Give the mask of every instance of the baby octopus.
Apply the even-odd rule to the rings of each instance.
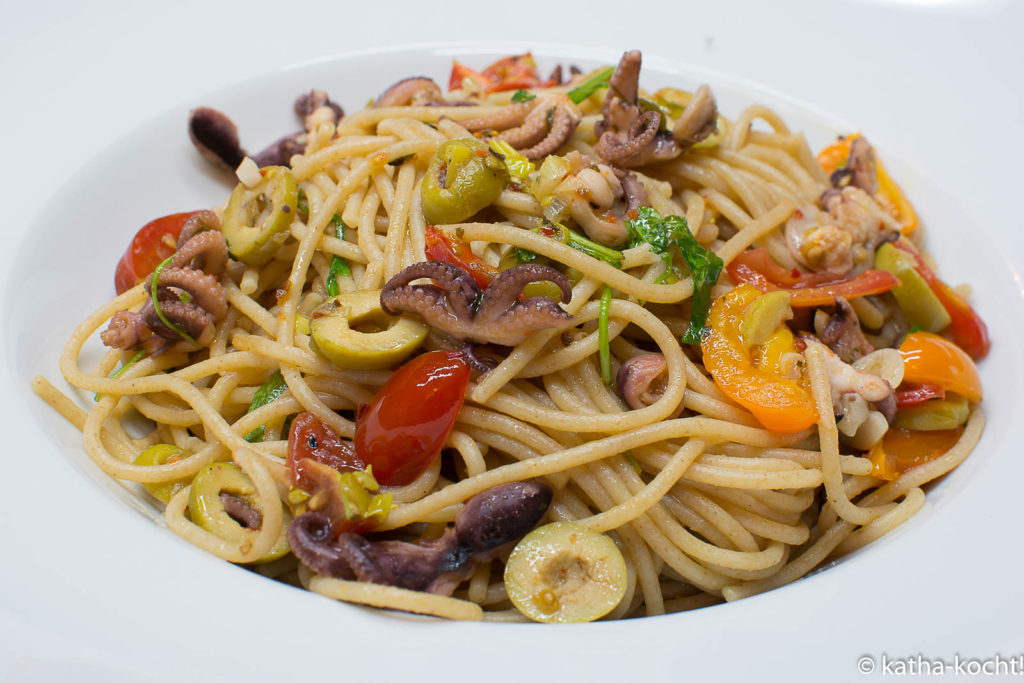
[[[101,333],[101,339],[106,346],[125,350],[140,347],[157,356],[177,342],[184,342],[179,330],[191,337],[200,346],[208,345],[214,336],[216,323],[224,318],[228,309],[226,296],[218,280],[228,261],[227,245],[219,229],[219,220],[212,211],[205,210],[194,213],[182,229],[174,256],[160,273],[156,289],[156,303],[150,298],[138,313],[125,310],[114,313],[106,330]],[[152,273],[145,283],[147,293],[152,291]],[[165,323],[164,318],[178,329],[173,329]],[[188,349],[194,349],[189,342]]]
[[[451,595],[458,584],[470,577],[477,563],[490,561],[505,548],[529,532],[544,516],[552,498],[552,490],[544,484],[528,481],[503,484],[481,492],[469,500],[456,516],[454,527],[449,527],[438,539],[416,543],[393,540],[371,540],[357,533],[343,533],[334,539],[327,516],[319,512],[307,512],[296,518],[289,527],[288,536],[289,545],[300,561],[316,573],[338,578],[395,586],[442,595]]]
[[[482,291],[467,271],[450,263],[439,261],[426,261],[411,265],[393,277],[382,290],[380,300],[383,310],[391,314],[405,311],[417,313],[431,326],[459,340],[513,346],[523,342],[532,331],[548,328],[564,329],[574,324],[574,318],[551,299],[541,296],[519,300],[523,287],[531,282],[551,281],[562,290],[562,303],[568,303],[572,293],[568,277],[553,268],[536,264],[524,264],[504,270]],[[420,278],[431,278],[432,284],[410,284]]]
[[[501,131],[497,137],[506,142],[529,159],[540,159],[556,151],[569,140],[581,118],[578,108],[566,96],[542,95],[525,102],[511,104],[492,114],[464,121],[462,125],[471,132],[492,131]]]
[[[595,132],[599,138],[594,150],[603,160],[624,167],[634,167],[654,162],[665,161],[678,157],[684,150],[715,132],[717,125],[717,109],[714,97],[706,85],[700,86],[675,123],[671,133],[663,127],[662,112],[643,109],[640,105],[638,84],[641,64],[641,53],[637,49],[624,54],[611,77],[607,94],[603,104],[603,119],[596,123]]]

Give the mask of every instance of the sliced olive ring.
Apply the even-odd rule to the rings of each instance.
[[[234,497],[250,509],[258,512],[258,501],[254,484],[238,466],[231,463],[218,462],[210,465],[197,473],[191,484],[188,509],[192,521],[204,529],[229,542],[241,544],[247,536],[255,534],[257,530],[241,525],[226,509],[222,494]],[[289,552],[286,533],[292,518],[289,512],[282,506],[283,524],[278,540],[267,554],[255,561],[263,563],[278,559]]]
[[[175,462],[187,456],[187,452],[173,444],[159,443],[144,450],[133,463],[137,465],[153,466],[162,465]],[[186,478],[143,484],[148,493],[158,500],[166,504],[175,494],[189,483],[189,477]]]
[[[278,166],[272,166],[261,169],[263,180],[252,189],[241,183],[235,188],[224,211],[222,223],[222,230],[230,252],[237,259],[251,265],[257,266],[266,264],[288,237],[291,224],[295,218],[298,200],[298,185],[290,169]]]
[[[314,310],[309,322],[312,345],[319,353],[340,367],[351,369],[382,369],[398,364],[418,348],[427,335],[430,327],[411,317],[386,315],[380,304],[380,290],[357,290],[339,294]]]
[[[422,210],[427,221],[432,224],[450,224],[464,221],[495,201],[509,182],[509,175],[504,163],[484,142],[472,138],[448,140],[440,146],[430,162],[421,187]]]
[[[507,560],[504,578],[509,599],[518,610],[534,621],[563,623],[592,621],[606,615],[617,606],[624,596],[627,588],[627,568],[621,552],[611,538],[575,522],[556,522],[535,529],[522,539]]]

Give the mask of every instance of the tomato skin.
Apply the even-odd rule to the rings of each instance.
[[[118,295],[130,289],[146,278],[164,260],[176,251],[176,242],[185,223],[195,212],[183,212],[157,218],[144,225],[136,234],[118,263],[115,272],[115,289]]]
[[[288,438],[288,451],[286,463],[291,471],[293,485],[311,493],[317,491],[317,464],[325,465],[339,472],[361,470],[365,467],[356,456],[350,443],[343,440],[317,416],[311,412],[301,412],[293,419]]]
[[[425,254],[429,260],[444,261],[457,266],[467,271],[481,289],[486,289],[494,277],[500,273],[499,269],[492,267],[473,253],[467,243],[433,226],[427,226],[425,238]]]
[[[962,395],[972,402],[982,401],[983,393],[981,381],[976,366],[968,354],[954,343],[934,334],[918,331],[907,335],[898,350],[904,361],[904,383],[928,384],[938,385],[941,389]]]
[[[849,278],[839,278],[829,273],[803,273],[788,271],[774,262],[763,248],[745,251],[725,267],[730,277],[736,284],[750,284],[762,292],[781,290],[789,292],[792,307],[801,308],[831,305],[838,295],[848,299],[863,296],[882,293],[899,284],[899,280],[892,274],[882,270],[867,270]]]
[[[370,465],[377,481],[387,486],[404,486],[416,479],[438,456],[453,426],[464,399],[470,376],[469,366],[461,353],[453,351],[435,351],[418,356],[401,367],[384,385],[370,404],[360,406],[356,419],[355,446],[357,455],[365,464]]]

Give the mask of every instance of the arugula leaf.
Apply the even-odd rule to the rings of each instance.
[[[599,353],[601,371],[603,380],[606,385],[612,385],[612,380],[610,359],[609,322],[609,313],[612,296],[612,288],[606,284],[603,290],[600,303],[598,322],[598,331]]]
[[[720,257],[700,245],[689,230],[685,218],[677,216],[662,217],[651,207],[639,207],[638,218],[626,222],[630,235],[630,247],[646,243],[665,263],[667,271],[676,274],[673,262],[672,244],[678,248],[692,275],[694,287],[690,324],[682,338],[683,343],[699,345],[702,332],[711,303],[710,289],[717,282],[724,264]]]
[[[264,381],[255,393],[247,411],[249,413],[279,398],[288,387],[278,369]],[[244,439],[251,443],[262,442],[264,437],[265,425],[260,425],[245,435]]]
[[[529,101],[535,98],[536,95],[524,89],[518,89],[512,96],[511,101],[515,103],[520,103]]]
[[[339,288],[337,282],[337,276],[340,275],[347,277],[351,276],[351,269],[344,259],[336,255],[332,257],[326,281],[326,289],[329,296],[333,297],[339,295]],[[338,214],[334,214],[331,220],[335,230],[335,236],[339,239],[344,239],[344,232],[345,226],[341,218]]]
[[[142,359],[147,353],[144,349],[140,349],[133,357],[110,375],[110,378],[115,379],[119,378],[133,365]],[[98,393],[94,395],[94,401],[98,402],[102,396],[102,394]]]
[[[614,71],[615,67],[609,66],[599,71],[581,84],[568,92],[568,96],[574,103],[579,104],[588,97],[601,88],[608,87],[610,79]]]

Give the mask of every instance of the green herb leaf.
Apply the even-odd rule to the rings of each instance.
[[[351,269],[344,259],[336,255],[332,257],[326,281],[326,290],[329,296],[333,297],[339,295],[339,288],[337,282],[337,276],[351,277]],[[335,236],[339,239],[344,239],[344,230],[346,226],[338,214],[334,214],[331,220],[335,230]]]
[[[146,355],[146,351],[140,349],[132,358],[110,375],[110,378],[115,379],[119,378],[133,365],[142,359]],[[98,393],[94,395],[94,401],[98,402],[102,395],[103,394]]]
[[[531,93],[527,90],[523,89],[518,89],[512,96],[511,101],[515,103],[520,103],[529,101],[535,98],[537,96]]]
[[[404,156],[398,157],[388,162],[387,161],[388,165],[395,167],[399,167],[414,156],[414,154],[410,154]]]
[[[609,315],[610,305],[612,298],[612,288],[605,284],[601,297],[598,321],[598,329],[599,355],[602,378],[606,385],[612,385],[610,356],[609,327]]]
[[[279,370],[269,376],[257,390],[254,395],[247,412],[251,412],[279,398],[288,387]],[[250,443],[263,442],[265,427],[261,425],[245,435],[244,439]]]
[[[568,96],[574,103],[579,104],[588,97],[601,88],[608,87],[610,79],[614,71],[614,67],[609,66],[599,71],[581,84],[568,92]]]
[[[641,475],[643,471],[640,464],[634,455],[631,451],[627,451],[622,455],[630,464],[638,475]]]
[[[602,245],[587,238],[559,223],[554,223],[540,218],[537,228],[532,231],[546,234],[541,231],[542,227],[554,231],[553,238],[575,249],[600,260],[604,261],[617,268],[621,268],[623,256],[618,250]]]
[[[638,218],[626,222],[630,235],[630,247],[646,243],[665,263],[667,272],[675,273],[671,248],[675,244],[690,270],[694,286],[690,324],[682,338],[683,343],[699,345],[702,332],[711,303],[710,288],[717,282],[724,264],[720,257],[700,245],[689,230],[685,218],[677,216],[662,217],[651,207],[639,207]]]

